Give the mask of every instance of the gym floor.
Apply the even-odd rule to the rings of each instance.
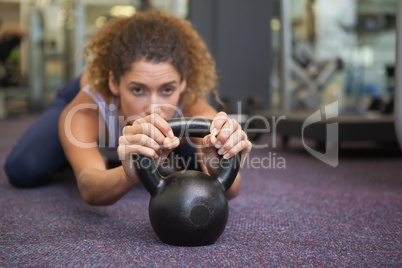
[[[242,184],[239,196],[230,202],[229,220],[224,233],[214,245],[199,247],[175,247],[163,244],[155,236],[148,220],[148,207],[149,195],[142,186],[137,187],[115,204],[107,207],[93,207],[85,204],[81,199],[72,173],[67,170],[55,176],[53,183],[43,187],[31,189],[14,189],[7,181],[3,168],[0,172],[0,267],[93,267],[131,267],[223,266],[228,267],[304,266],[325,267],[402,267],[402,155],[398,148],[384,148],[371,144],[349,144],[340,151],[339,165],[334,168],[316,159],[306,151],[298,139],[291,140],[286,150],[279,144],[273,148],[273,137],[264,135],[255,143],[261,145],[268,143],[266,148],[254,148],[242,173]],[[0,162],[3,167],[7,155],[22,133],[35,119],[38,115],[22,115],[0,121]]]

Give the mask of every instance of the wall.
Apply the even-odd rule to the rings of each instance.
[[[3,24],[3,26],[8,25],[19,25],[20,23],[20,4],[18,3],[13,3],[1,2],[0,0],[0,18]]]
[[[192,0],[189,4],[189,18],[206,43],[216,61],[219,79],[219,89],[221,98],[230,98],[233,105],[230,107],[229,112],[237,112],[237,101],[242,101],[242,113],[246,108],[246,103],[248,98],[255,95],[259,97],[263,103],[265,108],[269,108],[270,98],[269,94],[270,84],[270,77],[272,66],[271,32],[270,23],[273,5],[273,1],[267,0],[232,0],[228,1],[224,0]]]

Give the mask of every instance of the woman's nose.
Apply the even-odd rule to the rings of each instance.
[[[161,109],[161,105],[158,101],[158,100],[157,96],[151,96],[149,99],[149,101],[145,113],[146,111],[146,115],[148,115],[154,113],[160,113]]]

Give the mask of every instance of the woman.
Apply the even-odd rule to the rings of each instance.
[[[89,62],[87,72],[80,79],[73,82],[60,93],[47,112],[48,121],[42,118],[29,131],[33,135],[25,134],[6,162],[6,171],[11,183],[17,186],[28,186],[41,184],[65,163],[64,155],[74,170],[79,190],[84,201],[93,205],[106,205],[113,204],[140,182],[133,166],[130,155],[137,153],[156,159],[164,159],[175,149],[179,155],[188,156],[203,155],[203,159],[213,159],[221,156],[229,158],[240,152],[246,154],[252,149],[245,133],[237,122],[229,119],[225,113],[217,113],[205,100],[209,93],[216,93],[216,75],[213,61],[205,45],[189,23],[170,15],[156,12],[136,13],[130,17],[118,18],[111,21],[92,38],[86,49],[86,54]],[[190,117],[201,117],[213,119],[210,134],[198,141],[197,152],[187,144],[180,145],[180,139],[174,136],[166,119],[179,116]],[[41,150],[46,164],[34,163],[42,167],[42,171],[35,170],[34,175],[29,175],[29,181],[16,171],[16,166],[28,168],[35,157],[34,153]],[[38,124],[44,126],[53,123],[57,114],[58,121],[58,135],[56,139],[53,132],[39,130]],[[228,198],[236,197],[240,184],[240,174],[227,192]],[[200,166],[203,171],[212,174],[217,171],[210,161],[202,161]],[[120,160],[122,165],[115,168],[107,168],[104,159],[105,155],[109,158]],[[75,88],[79,85],[81,89],[70,102],[71,94],[62,98],[71,88]],[[56,149],[49,153],[42,149],[47,142],[52,142]],[[42,138],[42,142],[33,141],[32,136],[40,137],[39,132],[48,138]],[[36,148],[29,150],[20,143]],[[54,166],[46,161],[55,161]],[[27,138],[32,141],[28,145]],[[56,143],[61,141],[61,147]]]

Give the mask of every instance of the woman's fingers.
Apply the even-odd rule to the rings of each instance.
[[[161,131],[153,125],[149,123],[140,123],[138,122],[130,126],[127,126],[123,128],[122,136],[126,138],[128,143],[137,143],[140,141],[135,137],[138,135],[144,135],[151,138],[155,143],[159,145],[163,143],[165,137]]]
[[[250,151],[252,146],[250,141],[246,140],[242,140],[240,141],[227,151],[223,153],[223,157],[227,159],[228,159],[234,156],[238,153],[241,152],[243,156],[247,155]]]
[[[217,149],[217,153],[227,159],[231,158],[232,157],[238,153],[241,152],[244,154],[250,153],[252,145],[250,141],[247,139],[247,135],[245,133],[242,129],[239,128],[231,134],[224,144]]]
[[[210,144],[217,149],[217,153],[227,159],[232,157],[241,151],[243,156],[247,154],[251,151],[252,145],[250,141],[248,140],[247,135],[242,129],[239,123],[235,120],[228,117],[226,113],[220,112],[215,116],[211,125],[211,130]]]
[[[209,155],[216,154],[216,149],[213,144],[211,140],[213,135],[212,134],[208,134],[202,139],[201,148],[204,155]]]
[[[224,156],[225,158],[229,158],[234,155],[227,155],[229,151],[230,151],[239,144],[242,140],[246,140],[247,138],[245,134],[241,129],[238,129],[232,133],[226,140],[226,141],[218,150],[218,154]]]
[[[153,114],[146,117],[137,119],[130,125],[123,128],[123,134],[120,138],[118,151],[120,157],[125,157],[130,154],[136,153],[157,159],[159,155],[167,154],[165,153],[178,146],[180,142],[178,138],[174,136],[173,132],[169,124],[160,116],[156,114]]]
[[[218,147],[221,145],[222,141],[220,141],[218,142],[217,136],[222,133],[221,132],[223,127],[227,122],[229,119],[226,113],[224,112],[219,112],[214,118],[211,124],[210,131],[211,135],[211,141],[214,146],[216,145]]]
[[[164,147],[161,149],[165,149],[170,150],[177,147],[180,143],[180,139],[176,137],[173,138],[173,139],[166,137],[163,141],[162,146]]]
[[[174,134],[168,122],[159,115],[157,114],[152,114],[143,118],[137,119],[139,120],[134,121],[134,124],[139,123],[139,124],[148,123],[156,127],[164,136],[169,138],[172,139],[174,138]]]
[[[146,156],[153,158],[158,158],[158,153],[161,149],[161,146],[157,144],[154,140],[147,136],[142,134],[133,135],[127,138],[127,136],[120,136],[119,141],[118,154],[121,160],[125,160],[127,156],[137,153]]]
[[[227,142],[229,141],[229,140],[236,131],[240,130],[242,132],[241,127],[237,121],[233,119],[230,119],[224,112],[220,112],[215,117],[211,125],[211,136],[212,134],[211,140],[212,144],[219,150],[222,146],[226,146],[226,151],[228,150],[228,146],[234,146]],[[241,133],[238,133],[234,135],[238,135]]]

